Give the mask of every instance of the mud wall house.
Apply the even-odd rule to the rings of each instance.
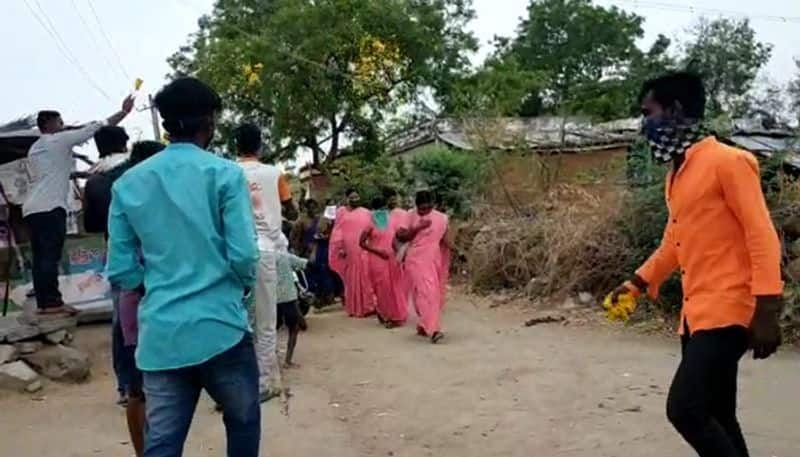
[[[558,183],[577,183],[598,194],[604,194],[612,190],[614,185],[624,178],[625,160],[629,149],[639,134],[639,122],[636,118],[604,123],[592,123],[589,119],[580,117],[502,118],[440,119],[418,126],[389,139],[389,154],[409,161],[434,146],[469,152],[487,152],[491,154],[495,171],[491,174],[488,195],[492,204],[507,204],[506,191],[519,203],[531,201],[541,195],[545,188]]]

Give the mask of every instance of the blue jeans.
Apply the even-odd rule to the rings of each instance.
[[[144,372],[144,386],[146,401],[147,428],[144,457],[180,457],[183,453],[183,448],[201,391],[205,389],[214,401],[222,407],[226,432],[228,457],[259,457],[261,415],[258,384],[259,374],[252,338],[248,333],[236,346],[200,365],[174,370]]]

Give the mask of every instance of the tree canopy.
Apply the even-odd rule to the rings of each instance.
[[[310,148],[316,163],[339,156],[345,138],[357,146],[364,141],[374,146],[379,138],[377,132],[384,116],[425,88],[444,88],[468,66],[467,54],[476,49],[476,40],[464,27],[474,14],[469,0],[218,0],[211,14],[199,19],[199,29],[169,61],[176,75],[191,74],[206,80],[222,94],[226,103],[226,120],[250,119],[269,127],[271,147],[284,158],[291,157],[298,148]]]
[[[744,115],[748,109],[745,96],[752,88],[759,71],[771,58],[772,45],[756,41],[755,34],[747,19],[737,20],[721,18],[711,21],[702,19],[693,30],[693,39],[685,48],[684,66],[702,76],[706,85],[709,114],[713,116],[727,112],[733,115]]]

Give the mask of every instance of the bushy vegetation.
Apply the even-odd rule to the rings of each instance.
[[[430,147],[417,152],[410,161],[379,154],[373,157],[355,156],[340,159],[327,170],[332,179],[332,185],[328,192],[333,196],[342,194],[347,187],[357,188],[366,204],[381,193],[384,188],[390,187],[398,191],[407,203],[411,203],[415,191],[422,188],[432,190],[436,196],[439,205],[452,215],[459,217],[467,217],[471,210],[473,196],[482,188],[486,174],[486,155],[482,153],[456,151],[441,147]]]

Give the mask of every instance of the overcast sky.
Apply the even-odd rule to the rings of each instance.
[[[195,30],[197,17],[210,10],[214,0],[140,0],[136,1],[92,0],[93,12],[87,0],[2,0],[0,23],[1,84],[0,123],[46,108],[57,109],[63,113],[65,121],[77,123],[107,116],[117,110],[122,97],[132,89],[134,77],[144,78],[143,93],[154,92],[164,83],[164,75],[170,70],[165,59],[185,42],[187,35]],[[790,79],[795,69],[793,58],[800,56],[800,0],[759,0],[757,9],[752,2],[732,2],[721,0],[596,0],[601,5],[616,5],[644,16],[646,35],[641,44],[646,48],[659,33],[678,39],[686,36],[685,31],[702,15],[713,17],[720,15],[710,10],[735,10],[750,15],[759,40],[774,44],[774,52],[766,72],[774,80],[784,82]],[[481,41],[482,49],[478,59],[490,50],[489,43],[494,35],[511,36],[525,12],[529,0],[473,0],[478,17],[470,26]],[[135,139],[153,137],[148,113],[136,113],[123,123]],[[37,16],[47,25],[56,29],[71,56],[72,63],[61,52],[57,43],[36,20]],[[755,16],[780,16],[794,19],[785,22],[765,19]],[[108,94],[110,101],[91,85],[90,80]],[[147,102],[143,95],[138,102],[141,107]],[[679,8],[693,5],[694,11]],[[77,68],[79,64],[85,70],[86,76]],[[101,31],[96,16],[102,24]]]

